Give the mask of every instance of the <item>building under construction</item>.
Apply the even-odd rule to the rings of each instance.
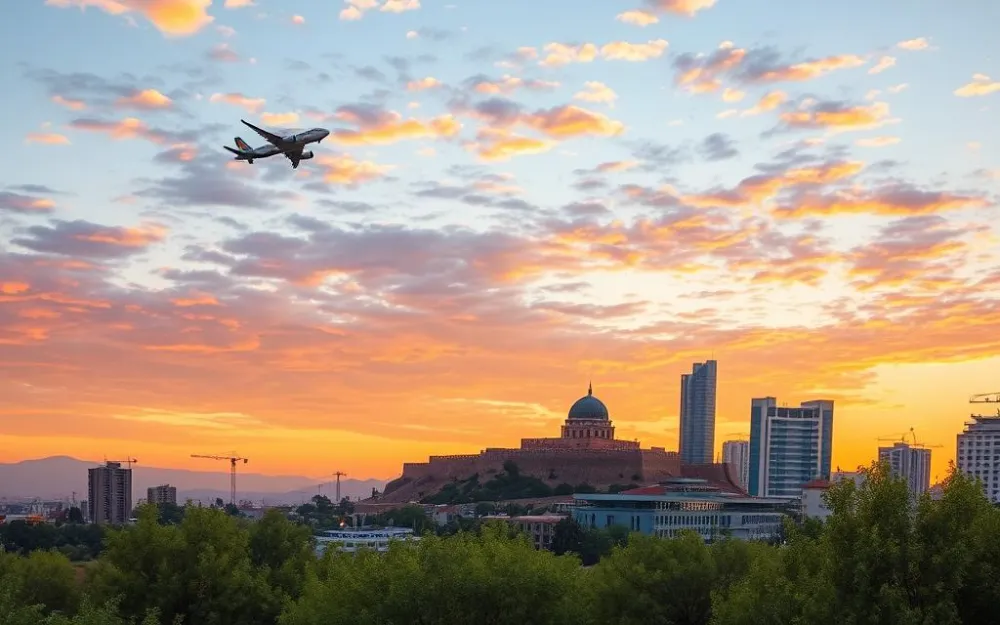
[[[957,435],[957,448],[956,461],[957,469],[967,476],[981,481],[987,497],[993,504],[1000,503],[1000,392],[974,395],[969,399],[969,404],[993,404],[997,409],[994,414],[971,414],[963,432]]]
[[[127,461],[128,468],[122,468],[120,461],[107,461],[104,466],[88,469],[88,485],[89,519],[91,523],[118,525],[125,524],[130,519],[132,511],[132,474],[131,465],[135,460],[131,459]]]

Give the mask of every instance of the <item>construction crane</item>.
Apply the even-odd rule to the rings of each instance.
[[[134,463],[138,463],[138,459],[130,458],[130,457],[124,460],[109,460],[105,459],[105,464],[109,463],[126,464],[129,470],[131,470]]]
[[[970,396],[969,401],[970,404],[990,403],[1000,404],[1000,392],[995,392],[991,393],[983,393]],[[1000,418],[1000,406],[997,409],[997,414],[994,416],[979,415],[973,414],[971,418],[978,418],[982,419],[989,418]]]
[[[339,505],[342,500],[341,497],[341,489],[340,480],[341,476],[346,476],[347,474],[338,470],[338,471],[331,475],[336,477],[336,498],[335,505]]]
[[[939,445],[927,445],[918,443],[914,428],[910,427],[908,432],[898,435],[879,437],[877,440],[881,442],[901,442],[906,443],[906,438],[908,434],[912,439],[911,447],[930,448],[939,448],[943,446]]]
[[[248,462],[248,458],[240,457],[235,454],[228,456],[191,454],[191,458],[202,458],[218,460],[226,460],[230,461],[231,467],[231,494],[230,503],[235,506],[236,504],[236,470],[237,462],[242,460],[245,465]]]

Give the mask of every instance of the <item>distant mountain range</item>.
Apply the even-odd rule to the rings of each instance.
[[[69,500],[74,492],[77,501],[87,499],[88,469],[102,465],[103,461],[85,461],[63,455],[14,463],[0,463],[0,498],[14,499],[31,498]],[[145,498],[148,487],[164,484],[175,486],[178,491],[178,504],[188,499],[210,503],[219,497],[228,502],[230,478],[229,472],[208,472],[149,467],[136,463],[133,467],[133,502]],[[275,476],[243,472],[244,465],[239,465],[237,479],[237,499],[270,505],[297,504],[308,500],[319,492],[320,483],[313,479],[300,476]],[[369,479],[365,480],[341,479],[341,496],[353,499],[370,497],[372,488],[383,490],[387,480]],[[335,482],[324,482],[321,493],[333,499],[335,496]]]

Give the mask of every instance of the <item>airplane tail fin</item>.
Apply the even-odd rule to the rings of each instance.
[[[223,146],[226,150],[240,157],[241,153],[241,152],[229,146]]]
[[[234,140],[236,144],[241,150],[246,151],[252,151],[252,148],[241,138],[237,136]]]

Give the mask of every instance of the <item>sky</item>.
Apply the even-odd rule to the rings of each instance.
[[[5,93],[0,102],[0,462],[62,454],[91,459],[136,457],[142,465],[225,470],[190,454],[242,454],[259,473],[389,478],[400,474],[401,463],[518,444],[521,437],[556,436],[568,409],[592,381],[622,438],[677,449],[680,375],[705,358],[719,361],[716,443],[748,436],[751,398],[772,396],[789,405],[820,398],[835,400],[833,463],[853,470],[910,429],[933,450],[932,480],[944,478],[974,393],[1000,392],[1000,47],[993,32],[1000,6],[987,0],[958,3],[847,0],[838,4],[796,0],[603,0],[599,2],[447,0],[20,0],[0,24]],[[296,170],[280,155],[248,165],[222,149],[238,136],[255,146],[265,144],[240,119],[274,130],[326,127],[331,133]]]

